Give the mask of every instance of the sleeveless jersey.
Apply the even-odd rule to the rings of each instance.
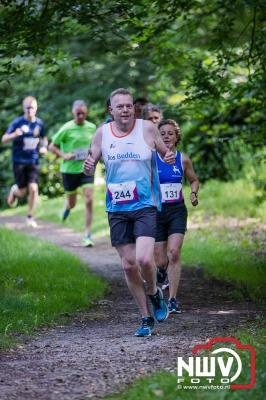
[[[182,187],[182,182],[184,173],[183,170],[182,160],[182,156],[181,152],[176,151],[176,160],[174,164],[170,165],[164,162],[161,158],[157,152],[157,162],[160,185],[162,197],[162,203],[180,203],[184,202]]]
[[[112,122],[107,124],[103,125],[102,148],[102,156],[105,164],[107,189],[106,198],[106,208],[108,212],[115,212],[132,211],[153,206],[161,209],[161,199],[159,178],[158,176],[156,158],[156,151],[150,148],[145,141],[143,135],[143,123],[141,119],[137,119],[131,132],[121,137],[116,135],[113,131],[112,126]]]

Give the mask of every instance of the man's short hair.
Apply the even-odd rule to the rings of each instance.
[[[28,96],[24,98],[22,103],[23,107],[24,107],[26,103],[30,103],[34,101],[37,103],[37,99],[33,96]]]
[[[128,96],[132,97],[132,101],[133,99],[133,97],[130,91],[126,89],[122,88],[119,88],[115,90],[111,93],[110,98],[110,102],[111,102],[113,98],[117,95],[130,95]]]
[[[77,100],[73,102],[72,108],[72,112],[74,112],[76,108],[81,107],[86,107],[87,109],[87,103],[86,105],[85,101],[81,100]]]
[[[161,116],[162,118],[162,112],[159,106],[148,103],[142,108],[142,112],[141,113],[142,119],[147,120],[148,118],[148,114],[151,112],[158,112]]]

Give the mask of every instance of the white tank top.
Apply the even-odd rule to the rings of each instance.
[[[154,206],[160,209],[161,205],[159,179],[157,170],[156,157],[156,151],[148,146],[143,136],[143,120],[139,119],[135,121],[132,130],[123,136],[118,136],[114,133],[112,123],[103,125],[102,146],[102,154],[106,170],[106,181],[107,185],[106,202],[107,211],[111,212],[132,211],[146,207]]]

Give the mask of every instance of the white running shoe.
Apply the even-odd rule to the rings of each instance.
[[[36,228],[38,227],[38,225],[34,218],[32,217],[27,217],[26,221],[26,225],[29,227]]]
[[[7,202],[10,207],[16,207],[18,203],[18,200],[15,194],[15,193],[18,189],[18,185],[16,184],[15,184],[11,186],[10,191],[7,198]]]

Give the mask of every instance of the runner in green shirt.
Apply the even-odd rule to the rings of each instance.
[[[86,212],[85,225],[85,236],[83,240],[83,245],[88,247],[93,246],[93,242],[91,238],[92,209],[93,203],[93,190],[94,176],[87,177],[83,172],[83,163],[87,156],[91,141],[96,129],[96,125],[86,120],[88,114],[88,110],[85,102],[81,100],[77,100],[73,103],[72,112],[74,119],[64,124],[56,134],[52,137],[52,141],[49,148],[52,152],[63,159],[60,168],[62,175],[64,189],[66,193],[66,203],[62,218],[64,222],[68,218],[71,209],[75,207],[77,198],[77,191],[80,186],[83,190],[85,199],[85,208]]]

